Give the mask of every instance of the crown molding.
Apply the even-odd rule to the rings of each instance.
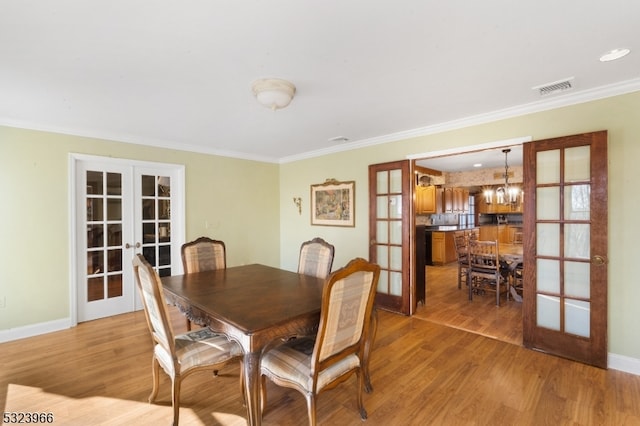
[[[640,91],[640,78],[591,89],[562,95],[551,98],[513,107],[467,117],[433,125],[343,144],[339,146],[329,148],[281,158],[280,163],[287,163],[365,147],[444,132],[520,116],[559,108],[625,94]]]

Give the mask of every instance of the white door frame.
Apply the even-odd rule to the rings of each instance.
[[[76,207],[79,197],[77,189],[77,171],[79,162],[89,161],[116,164],[121,166],[126,165],[132,169],[141,168],[165,169],[174,173],[178,177],[178,182],[174,182],[172,186],[177,189],[172,195],[171,215],[173,224],[172,229],[172,259],[180,259],[180,247],[185,241],[185,166],[180,164],[162,163],[82,154],[69,153],[69,162],[68,188],[69,194],[68,214],[69,220],[68,226],[69,236],[69,263],[68,267],[69,275],[69,302],[71,326],[76,326],[78,322],[78,273],[77,262],[78,250],[77,243],[78,239],[76,221],[78,220]],[[183,273],[181,261],[175,261],[174,275]],[[136,310],[143,309],[136,290],[134,298]],[[135,218],[133,210],[130,217]]]

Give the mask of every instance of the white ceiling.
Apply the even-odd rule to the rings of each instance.
[[[2,0],[0,7],[0,124],[277,162],[430,132],[465,121],[516,114],[640,89],[640,2],[636,0],[521,0],[449,1],[293,0],[175,0]],[[274,112],[258,104],[251,93],[251,82],[264,77],[286,78],[297,86],[297,94],[288,108]],[[575,76],[573,90],[541,98],[533,87]],[[632,48],[632,53],[616,62],[600,63],[599,55],[618,47]],[[347,136],[349,142],[328,142],[336,136]]]
[[[455,172],[470,171],[481,168],[482,169],[505,168],[505,154],[502,149],[508,149],[511,151],[507,153],[507,161],[509,166],[522,166],[523,162],[523,155],[522,144],[517,145],[507,145],[497,148],[490,148],[468,152],[446,155],[436,156],[418,160],[416,164],[423,167],[443,172]]]

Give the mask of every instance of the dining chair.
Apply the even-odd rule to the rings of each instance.
[[[509,286],[509,291],[516,302],[522,302],[523,298],[523,263],[517,263],[513,269],[511,273],[511,278]]]
[[[473,293],[480,294],[489,289],[496,292],[496,305],[500,307],[501,284],[506,284],[506,280],[503,274],[503,268],[500,261],[498,241],[469,240],[469,300],[472,300]]]
[[[365,420],[367,416],[363,403],[365,348],[371,323],[370,319],[374,303],[375,291],[380,273],[380,267],[361,258],[355,258],[344,267],[330,274],[324,284],[318,334],[314,337],[306,337],[290,340],[264,353],[261,363],[261,398],[262,406],[266,407],[266,377],[277,385],[295,389],[304,395],[307,403],[309,425],[316,426],[316,400],[319,393],[335,387],[346,380],[355,372],[357,379],[357,402],[361,419]]]
[[[324,239],[317,237],[313,239],[302,243],[300,249],[298,267],[298,273],[302,274],[315,276],[324,279],[330,274],[333,262],[334,254],[335,250],[334,246],[325,241]]]
[[[151,404],[155,399],[159,389],[159,372],[160,366],[170,378],[172,383],[172,389],[173,425],[178,425],[180,401],[180,392],[182,380],[195,372],[204,371],[216,371],[225,365],[235,360],[240,362],[240,375],[241,383],[243,378],[242,365],[242,350],[238,343],[229,340],[226,335],[215,333],[207,328],[176,335],[173,331],[159,275],[140,253],[133,258],[133,267],[137,285],[141,296],[147,323],[154,344],[152,363],[153,388],[148,400]]]
[[[458,274],[457,273],[458,289],[462,289],[462,282],[464,281],[467,286],[468,284],[469,258],[468,253],[468,243],[467,245],[468,238],[463,231],[455,231],[454,234],[454,243],[456,254]]]
[[[223,241],[211,239],[203,236],[193,241],[183,244],[181,248],[181,255],[185,274],[203,271],[222,269],[226,269],[226,247]],[[186,318],[187,330],[191,330],[192,326],[191,320]]]

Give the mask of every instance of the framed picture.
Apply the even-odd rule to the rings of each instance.
[[[355,227],[355,206],[354,202],[355,194],[355,181],[340,182],[329,178],[324,184],[311,185],[311,225]]]

